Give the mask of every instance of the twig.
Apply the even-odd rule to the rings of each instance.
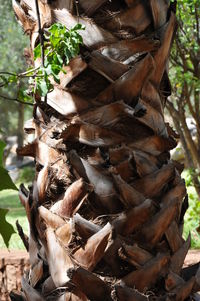
[[[24,76],[35,71],[36,71],[41,67],[38,67],[34,68],[22,73],[20,73],[16,76],[20,76],[18,77],[23,76]]]
[[[36,11],[37,15],[38,23],[39,31],[38,29],[40,41],[41,47],[41,52],[42,66],[44,66],[44,40],[43,31],[41,25],[40,13],[39,9],[38,0],[35,0]]]
[[[11,75],[17,76],[17,74],[15,73],[3,71],[0,71],[0,74],[6,75],[10,75],[13,76]]]
[[[79,12],[79,6],[78,8],[79,4],[79,0],[75,0],[75,4],[77,17],[78,24],[79,22],[80,15]]]
[[[37,15],[38,23],[39,31],[38,29],[39,34],[41,49],[41,55],[42,65],[44,68],[44,60],[45,56],[44,51],[44,38],[43,31],[41,25],[40,13],[39,9],[38,0],[35,0],[36,11]],[[44,97],[44,102],[47,103],[47,96]]]
[[[7,100],[14,101],[19,103],[28,105],[33,106],[34,104],[33,103],[27,102],[20,100],[17,98],[11,98],[4,95],[1,95],[0,93],[0,98],[6,99]]]
[[[25,234],[24,233],[23,229],[19,223],[17,219],[16,224],[17,230],[20,237],[21,238],[24,245],[28,253],[29,249],[29,244],[27,235]]]

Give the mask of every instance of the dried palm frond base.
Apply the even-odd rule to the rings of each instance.
[[[179,177],[183,167],[170,159],[169,151],[176,146],[177,135],[164,120],[163,113],[166,96],[170,94],[170,86],[167,74],[167,64],[176,24],[174,5],[165,0],[111,0],[85,0],[73,1],[69,0],[43,1],[39,0],[39,4],[42,29],[55,22],[61,22],[69,29],[79,22],[85,25],[85,29],[82,33],[84,43],[80,55],[72,60],[68,66],[63,66],[68,73],[60,75],[60,85],[56,84],[53,91],[47,95],[47,102],[38,99],[34,108],[33,119],[25,124],[25,132],[35,134],[35,140],[17,151],[19,155],[34,157],[36,164],[35,180],[29,190],[21,186],[19,197],[26,210],[30,231],[28,246],[31,266],[29,273],[22,279],[22,294],[11,293],[11,300],[40,301],[44,300],[73,301],[125,301],[170,300],[181,301],[191,298],[199,300],[198,292],[200,284],[200,271],[196,268],[188,270],[190,277],[185,277],[187,272],[181,268],[190,245],[190,235],[185,241],[182,237],[183,220],[188,203],[184,181]],[[37,44],[38,38],[37,18],[34,1],[27,0],[13,1],[13,6],[17,17],[24,28],[30,35],[32,51]],[[77,8],[80,16],[76,16]]]

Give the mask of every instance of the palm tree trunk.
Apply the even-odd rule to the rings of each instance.
[[[170,161],[169,150],[176,145],[172,130],[166,127],[163,115],[163,106],[165,99],[160,90],[161,85],[169,88],[166,67],[176,23],[173,4],[163,0],[136,1],[132,0],[121,1],[91,0],[68,1],[67,1],[39,1],[41,23],[44,28],[55,22],[63,23],[67,28],[71,28],[78,22],[85,25],[85,29],[82,33],[84,45],[81,50],[81,54],[70,62],[67,75],[62,76],[60,85],[55,85],[54,91],[47,95],[47,102],[38,101],[35,106],[34,120],[25,127],[28,132],[35,132],[35,140],[17,151],[19,155],[34,156],[36,163],[36,175],[32,188],[28,191],[21,185],[20,198],[25,207],[30,226],[29,248],[31,268],[29,276],[24,278],[22,282],[24,300],[78,300],[85,301],[120,300],[146,300],[150,298],[185,300],[196,286],[194,277],[187,282],[181,276],[182,265],[190,245],[190,236],[186,241],[180,236],[187,200],[183,201],[186,194],[185,185],[181,179],[179,165]],[[24,28],[31,33],[31,46],[33,50],[38,40],[38,29],[34,1],[22,0],[20,5],[14,1],[15,11]]]

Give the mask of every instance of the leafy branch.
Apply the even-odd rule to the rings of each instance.
[[[53,81],[59,84],[60,82],[59,73],[61,72],[66,73],[63,68],[63,66],[68,65],[71,59],[78,55],[80,51],[80,46],[83,42],[82,37],[78,32],[80,30],[84,30],[84,27],[80,24],[76,24],[71,30],[67,30],[65,26],[59,23],[55,23],[47,30],[43,37],[42,42],[42,46],[40,42],[34,50],[34,60],[41,65],[35,68],[30,67],[27,71],[19,73],[15,73],[3,71],[0,71],[0,88],[6,86],[10,84],[18,84],[21,80],[28,79],[30,87],[28,94],[26,90],[21,90],[18,97],[13,98],[9,98],[3,95],[0,95],[2,98],[15,101],[21,103],[25,103],[31,105],[30,101],[32,98],[30,95],[38,94],[39,96],[44,97],[53,90]],[[43,53],[44,55],[44,60],[43,57]]]
[[[45,39],[44,44],[44,65],[45,66],[41,65],[37,72],[37,76],[35,78],[35,84],[34,93],[37,93],[41,96],[46,96],[47,93],[53,90],[53,86],[50,79],[52,77],[55,82],[59,84],[60,82],[59,73],[61,72],[66,73],[63,69],[63,65],[68,65],[70,60],[74,57],[78,55],[80,51],[80,46],[83,42],[82,37],[77,31],[85,29],[81,24],[78,24],[70,30],[68,31],[65,26],[59,23],[55,23],[49,28],[48,32],[44,35]],[[39,45],[34,49],[34,60],[41,59],[41,44],[37,44]]]

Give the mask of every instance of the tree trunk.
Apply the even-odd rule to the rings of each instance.
[[[24,142],[24,104],[18,104],[18,119],[17,136],[17,142],[18,148],[21,148],[23,146]],[[22,156],[18,156],[18,160],[22,160],[23,158]]]
[[[36,174],[32,189],[28,192],[23,185],[20,190],[20,200],[25,206],[30,226],[29,248],[31,268],[29,275],[22,280],[23,297],[27,300],[57,300],[88,301],[117,300],[121,301],[138,300],[147,300],[152,297],[167,300],[185,300],[195,289],[195,278],[186,281],[180,277],[183,262],[190,245],[190,236],[186,241],[181,237],[180,230],[187,205],[186,192],[184,184],[180,177],[179,165],[170,161],[169,152],[176,144],[172,131],[165,126],[161,97],[160,84],[168,86],[166,66],[176,24],[173,5],[169,5],[168,1],[133,1],[80,0],[76,1],[39,1],[42,28],[56,22],[61,22],[69,29],[78,22],[84,24],[86,28],[82,33],[84,45],[81,50],[81,55],[69,63],[69,71],[51,93],[47,94],[47,102],[38,101],[35,107],[34,119],[26,127],[26,131],[31,132],[35,131],[35,141],[17,151],[19,155],[32,156],[36,159]],[[31,31],[31,44],[34,48],[38,40],[38,29],[34,1],[22,0],[20,5],[14,1],[14,10],[25,29]]]
[[[198,176],[198,174],[195,170],[195,161],[191,155],[190,150],[187,144],[185,137],[185,133],[182,129],[180,124],[178,120],[179,120],[180,114],[173,106],[170,102],[167,102],[167,108],[171,115],[173,119],[173,122],[176,130],[180,136],[181,144],[182,144],[185,155],[185,158],[187,163],[187,167],[191,169],[192,170],[191,174],[192,180],[192,182],[195,188],[197,194],[200,199],[200,184]]]

